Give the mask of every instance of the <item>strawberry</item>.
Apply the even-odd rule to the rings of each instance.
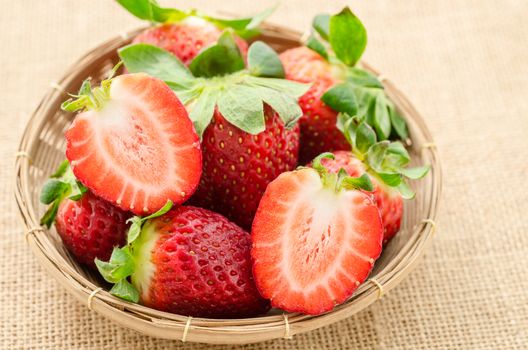
[[[313,82],[312,86],[305,95],[300,98],[299,103],[303,111],[303,116],[300,121],[301,131],[301,140],[300,157],[302,162],[306,162],[321,152],[348,149],[346,141],[338,132],[336,125],[338,113],[345,113],[362,118],[374,128],[380,140],[399,138],[405,141],[408,137],[407,126],[393,104],[384,93],[383,84],[372,74],[355,66],[359,60],[366,46],[366,31],[359,19],[347,8],[335,16],[321,15],[315,17],[313,26],[320,39],[313,32],[307,42],[307,46],[290,49],[280,55],[288,79],[303,82]]]
[[[96,196],[89,192],[86,192],[79,201],[75,201],[67,199],[60,204],[55,223],[56,229],[63,242],[66,247],[79,262],[95,269],[94,259],[97,258],[105,260],[109,259],[112,251],[115,246],[122,246],[125,242],[126,234],[128,225],[125,223],[130,214],[112,205],[108,202]]]
[[[133,43],[141,43],[152,44],[172,53],[186,65],[203,49],[215,43],[220,38],[223,29],[228,28],[234,31],[236,42],[243,56],[246,56],[248,46],[245,40],[259,34],[258,25],[273,12],[273,8],[265,10],[261,13],[251,17],[228,20],[208,16],[195,10],[183,11],[178,9],[160,7],[155,0],[117,0],[130,13],[140,19],[147,20],[152,23],[158,24],[141,32],[134,38]]]
[[[283,67],[276,53],[268,45],[257,41],[248,50],[247,67],[231,33],[225,32],[216,44],[204,50],[186,67],[176,60],[173,55],[159,48],[144,44],[131,45],[120,50],[119,54],[128,70],[156,75],[165,80],[186,106],[198,132],[202,137],[203,173],[197,194],[191,199],[191,204],[217,211],[244,228],[249,228],[261,197],[267,185],[280,173],[295,168],[298,158],[299,131],[296,121],[303,114],[296,101],[307,89],[306,85],[278,78],[284,77]]]
[[[265,106],[266,129],[255,137],[247,133],[227,122],[220,112],[216,110],[211,123],[204,133],[202,147],[204,153],[203,160],[203,169],[204,175],[201,180],[200,185],[193,199],[197,205],[206,207],[225,215],[243,227],[250,228],[255,211],[267,185],[282,172],[293,169],[297,163],[299,139],[299,128],[287,129],[276,112],[272,110],[269,106]]]
[[[131,216],[128,212],[123,211],[89,192],[75,178],[66,160],[46,183],[43,188],[41,195],[41,202],[50,206],[40,223],[49,227],[54,222],[57,231],[67,249],[80,263],[95,269],[94,258],[108,259],[114,247],[123,245],[125,241],[127,228],[126,220]]]
[[[380,179],[371,175],[371,181],[374,187],[373,195],[378,208],[380,212],[384,228],[383,243],[385,244],[399,231],[403,212],[403,199],[400,193],[394,188],[387,185]],[[358,176],[366,172],[366,165],[354,156],[352,152],[348,151],[333,151],[334,159],[323,159],[322,163],[330,172],[337,173],[341,169],[345,169],[348,175],[353,176]]]
[[[129,233],[129,245],[115,250],[109,262],[97,261],[97,265],[104,278],[115,285],[111,292],[117,296],[163,311],[197,317],[230,318],[248,317],[264,313],[269,309],[269,303],[259,295],[252,278],[250,254],[251,241],[248,233],[219,214],[200,208],[189,206],[181,206],[157,217],[148,219],[133,219],[137,228],[135,238]],[[129,275],[132,285],[126,280]]]
[[[336,305],[344,302],[368,276],[382,249],[382,225],[380,215],[371,195],[357,189],[371,190],[372,185],[365,174],[357,179],[340,172],[336,174],[328,172],[321,162],[321,158],[333,156],[327,152],[315,159],[312,168],[303,168],[282,174],[269,184],[259,205],[252,227],[252,244],[251,255],[254,262],[253,271],[256,284],[263,297],[270,299],[273,307],[277,307],[289,312],[298,312],[315,315],[330,311]]]
[[[383,243],[385,244],[399,231],[403,213],[403,199],[410,199],[414,197],[414,193],[406,183],[404,178],[419,179],[426,175],[429,170],[428,166],[412,168],[406,167],[410,162],[410,156],[404,147],[400,142],[378,141],[374,130],[365,122],[356,117],[352,118],[343,117],[340,121],[343,134],[350,144],[351,151],[335,151],[333,159],[323,159],[321,162],[326,169],[333,173],[338,173],[342,168],[350,176],[358,176],[363,173],[368,174],[374,186],[374,197],[381,214],[384,228],[384,236]]]
[[[137,214],[152,213],[162,207],[169,199],[178,204],[183,202],[192,195],[198,184],[201,173],[201,156],[199,139],[185,109],[169,87],[161,80],[142,74],[128,74],[103,81],[101,86],[92,90],[89,81],[85,82],[75,100],[68,100],[63,105],[63,109],[70,111],[83,110],[75,118],[72,124],[66,132],[66,155],[77,178],[96,195],[125,210],[129,210]]]
[[[154,45],[162,48],[170,52],[180,59],[184,64],[188,65],[201,49],[210,45],[216,43],[222,32],[219,28],[207,21],[193,17],[179,23],[174,23],[164,24],[147,29],[134,38],[133,43],[145,43]],[[248,45],[242,38],[236,37],[237,44],[244,57],[247,53]]]

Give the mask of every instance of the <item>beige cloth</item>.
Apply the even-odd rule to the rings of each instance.
[[[437,236],[418,269],[386,297],[350,319],[288,340],[280,340],[242,347],[251,349],[527,349],[528,343],[528,158],[528,0],[371,0],[354,2],[355,9],[368,28],[370,41],[365,58],[403,89],[423,114],[436,139],[443,162],[445,186]],[[52,81],[60,77],[65,68],[86,51],[106,39],[140,24],[110,0],[73,1],[69,0],[2,0],[0,15],[1,75],[0,112],[0,178],[2,182],[0,200],[0,347],[7,349],[205,349],[204,345],[161,340],[143,336],[117,326],[78,303],[41,269],[24,242],[13,195],[13,156],[27,119]],[[337,10],[345,1],[284,1],[270,20],[299,29],[307,28],[313,15],[320,12]],[[192,5],[208,12],[217,10],[245,14],[261,9],[275,1],[194,0]],[[165,0],[161,2],[182,6],[190,2]],[[232,349],[228,345],[214,349]]]

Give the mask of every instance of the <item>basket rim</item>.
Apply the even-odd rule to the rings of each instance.
[[[431,166],[432,186],[428,190],[432,191],[431,199],[420,227],[415,227],[411,236],[391,262],[382,270],[385,274],[375,279],[370,277],[363,283],[349,300],[327,313],[315,316],[292,313],[262,316],[245,319],[221,319],[193,318],[159,311],[137,304],[129,303],[113,296],[84,277],[64,260],[58,259],[53,254],[53,247],[46,229],[39,226],[38,213],[32,206],[28,188],[31,157],[38,139],[30,137],[37,131],[41,130],[47,119],[42,110],[56,108],[65,97],[65,91],[61,88],[71,83],[80,73],[74,74],[75,68],[86,64],[87,59],[105,45],[110,45],[101,57],[115,52],[114,46],[132,37],[144,28],[144,26],[108,40],[94,48],[73,64],[55,86],[50,87],[29,119],[23,133],[15,161],[15,197],[21,218],[26,231],[25,239],[42,266],[65,288],[78,299],[87,303],[89,308],[127,327],[143,333],[163,338],[176,339],[209,343],[233,344],[253,342],[283,337],[287,338],[344,319],[365,308],[380,298],[382,294],[392,289],[414,269],[433,237],[442,187],[442,175],[439,156],[436,147],[426,147],[421,149],[423,155],[428,157]],[[383,83],[389,96],[399,108],[406,106],[405,119],[412,120],[425,139],[424,145],[434,145],[432,136],[422,117],[400,90],[389,80],[384,78]],[[301,33],[285,27],[265,23],[263,33],[275,33],[300,43]],[[216,337],[223,334],[230,334],[232,338],[227,342]],[[380,77],[379,72],[362,61],[364,67]]]

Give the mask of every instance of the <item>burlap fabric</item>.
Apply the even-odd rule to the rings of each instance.
[[[419,267],[404,282],[380,301],[348,320],[287,340],[280,340],[242,347],[249,349],[526,349],[528,345],[528,217],[528,97],[528,2],[524,0],[397,0],[354,2],[354,7],[367,26],[371,40],[365,58],[402,88],[425,116],[434,135],[443,161],[445,185],[437,237]],[[140,23],[109,0],[73,1],[2,0],[0,14],[0,71],[2,90],[0,94],[0,177],[2,185],[0,196],[0,346],[6,349],[205,349],[205,345],[167,341],[145,337],[119,327],[90,311],[71,297],[39,267],[24,242],[13,197],[13,155],[28,117],[49,85],[72,62],[90,48],[122,31],[136,27]],[[342,1],[297,1],[284,1],[270,20],[301,29],[307,28],[313,15],[322,11],[335,11],[343,5]],[[209,11],[217,10],[245,14],[261,9],[274,1],[204,1],[193,1],[193,6]],[[174,5],[184,6],[186,1],[173,1]],[[212,348],[231,349],[228,345]]]

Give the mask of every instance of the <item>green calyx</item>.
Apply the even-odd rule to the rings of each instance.
[[[47,210],[40,220],[40,224],[49,228],[53,223],[57,214],[60,203],[66,198],[76,201],[80,199],[87,189],[83,184],[76,179],[70,167],[69,162],[66,160],[61,163],[57,169],[44,184],[40,196],[40,202],[49,206]]]
[[[347,7],[337,14],[332,16],[325,14],[319,15],[315,17],[312,24],[313,30],[305,45],[316,52],[331,63],[335,68],[343,82],[332,87],[321,97],[322,101],[336,111],[346,113],[353,116],[361,116],[375,130],[379,140],[394,139],[408,140],[408,130],[405,121],[385,93],[383,84],[373,74],[356,66],[365,50],[367,42],[367,35],[366,30],[357,16]]]
[[[321,154],[314,159],[311,167],[318,172],[325,188],[331,189],[337,193],[343,190],[358,190],[373,191],[373,186],[371,181],[369,175],[365,173],[359,177],[355,177],[349,176],[345,170],[342,167],[337,174],[328,171],[328,170],[322,163],[322,159],[335,159],[334,155],[329,152]]]
[[[103,261],[96,258],[95,263],[98,270],[102,277],[108,282],[114,284],[110,292],[113,295],[125,300],[137,303],[139,300],[139,292],[134,285],[129,282],[129,278],[134,272],[136,268],[134,253],[134,243],[141,234],[142,228],[146,221],[152,219],[162,216],[172,208],[173,202],[169,200],[160,210],[146,217],[135,216],[126,221],[131,224],[127,236],[127,245],[121,248],[115,247],[108,262]]]
[[[239,36],[246,39],[256,36],[260,33],[259,26],[275,9],[275,7],[268,8],[262,12],[250,17],[235,19],[223,19],[209,16],[194,9],[186,11],[173,8],[168,8],[159,6],[156,0],[117,0],[117,2],[129,12],[140,19],[147,20],[153,23],[175,23],[180,22],[190,17],[198,17],[211,23],[221,29],[230,28]]]
[[[338,126],[352,146],[352,151],[356,157],[364,163],[369,173],[375,176],[383,183],[388,186],[397,189],[404,199],[411,199],[416,195],[407,183],[405,179],[419,179],[425,176],[429,172],[430,166],[424,166],[409,168],[408,166],[411,160],[410,156],[401,142],[391,142],[387,140],[378,141],[375,132],[367,122],[357,117],[351,117],[344,113],[340,113],[338,117]]]
[[[72,97],[61,104],[61,109],[68,112],[73,112],[87,110],[93,110],[98,111],[102,109],[110,98],[110,90],[112,79],[122,64],[120,61],[111,71],[107,79],[103,80],[99,86],[92,88],[90,78],[84,80],[77,95],[69,95]]]
[[[284,70],[278,56],[272,48],[260,41],[254,42],[248,50],[247,65],[235,42],[232,31],[226,30],[221,36],[216,44],[206,48],[186,67],[172,54],[158,47],[146,44],[136,44],[127,46],[119,50],[119,55],[130,73],[143,72],[163,80],[167,83],[190,112],[190,116],[200,137],[211,121],[216,107],[228,122],[250,134],[257,134],[265,130],[264,103],[272,107],[278,114],[287,127],[293,127],[303,113],[296,100],[308,90],[309,85],[295,82],[284,79]]]

